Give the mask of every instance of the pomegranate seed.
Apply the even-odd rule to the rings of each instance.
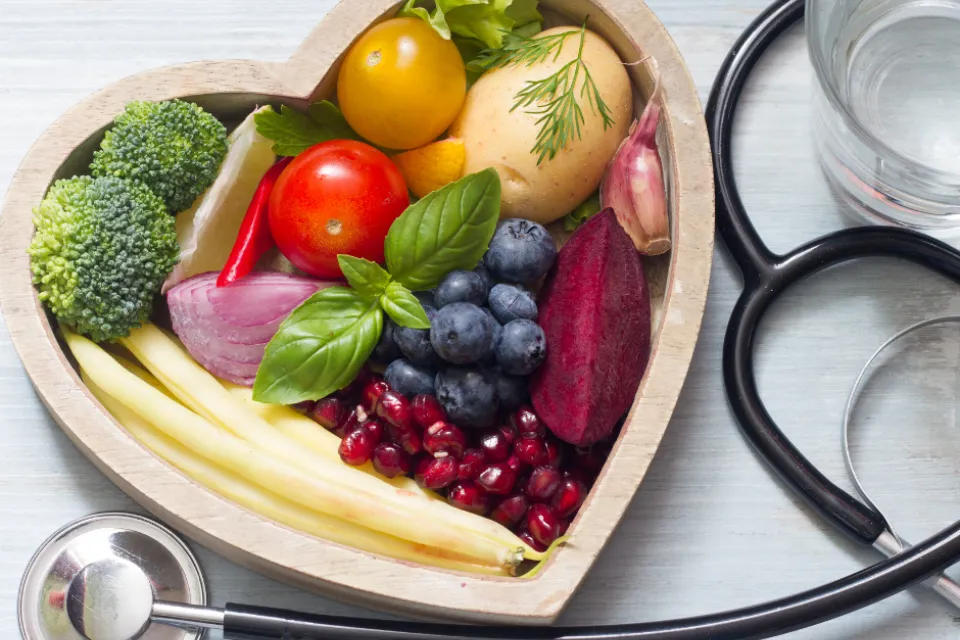
[[[544,440],[539,436],[528,433],[522,433],[520,437],[514,445],[514,453],[521,461],[534,466],[539,466],[543,464],[547,461],[547,452]]]
[[[486,463],[484,454],[480,449],[470,448],[464,451],[460,461],[458,474],[458,478],[462,480],[476,480]]]
[[[434,458],[428,454],[423,453],[413,458],[414,479],[423,487],[423,478],[427,467]]]
[[[372,433],[366,429],[356,428],[354,430],[345,435],[339,446],[339,454],[342,460],[347,464],[355,466],[359,466],[370,460],[372,453],[377,444]]]
[[[393,426],[388,426],[389,438],[399,444],[408,455],[415,455],[423,450],[421,439],[417,432],[412,429],[403,429]]]
[[[306,400],[290,405],[291,408],[300,413],[306,414],[310,414],[313,410],[317,403],[309,400]]]
[[[580,482],[586,487],[590,486],[592,482],[588,475],[580,468],[565,469],[563,472],[564,479],[568,479]]]
[[[375,374],[365,365],[364,365],[353,381],[334,393],[337,397],[348,400],[348,404],[353,404],[353,401],[357,399],[368,380]]]
[[[545,436],[545,428],[531,406],[525,405],[519,408],[512,416],[513,423],[521,436],[525,434],[534,434],[540,436]]]
[[[534,538],[529,530],[522,530],[516,535],[525,543],[536,551],[542,552],[546,550],[547,546],[542,544]]]
[[[516,482],[517,475],[510,467],[502,463],[497,464],[491,464],[481,471],[477,481],[481,488],[490,493],[501,495],[509,494],[513,489]]]
[[[480,439],[480,447],[484,453],[488,462],[503,462],[510,456],[511,450],[510,444],[504,436],[499,430],[495,430],[482,435]]]
[[[442,421],[447,419],[446,413],[439,401],[434,396],[421,394],[413,398],[412,405],[413,417],[416,422],[421,428],[426,429],[438,421]]]
[[[604,459],[594,447],[577,447],[574,452],[575,466],[581,469],[590,476],[596,476],[600,471],[604,463]]]
[[[566,518],[572,516],[582,506],[587,494],[587,488],[583,483],[575,479],[567,478],[562,481],[551,502],[552,506],[559,517]]]
[[[451,486],[448,493],[448,503],[456,507],[480,515],[484,515],[487,511],[489,503],[489,499],[486,493],[478,487],[475,483],[467,481],[459,481]]]
[[[534,469],[527,484],[524,488],[527,495],[533,502],[546,502],[556,493],[563,481],[562,475],[558,470],[548,466],[542,466]]]
[[[544,504],[534,504],[527,510],[527,526],[532,536],[544,546],[548,546],[560,535],[559,531],[560,525],[559,519],[553,509]]]
[[[405,430],[412,430],[413,426],[413,421],[411,408],[409,403],[405,396],[393,390],[388,390],[381,394],[377,403],[376,410],[377,415],[383,418],[390,424],[395,427]]]
[[[389,385],[383,379],[378,377],[372,379],[365,384],[361,393],[361,402],[365,410],[369,413],[374,413],[377,402],[381,395],[390,389]]]
[[[337,435],[342,438],[348,433],[352,431],[361,423],[366,421],[368,416],[361,406],[357,405],[354,409],[348,412],[345,411],[342,418],[338,423],[336,428],[333,432]]]
[[[517,438],[518,434],[517,428],[510,424],[499,425],[498,430],[504,437],[508,444],[512,446]]]
[[[423,470],[421,486],[428,489],[441,489],[448,486],[456,480],[459,465],[456,459],[451,456],[445,455],[441,457],[436,457],[428,462]]]
[[[374,438],[376,443],[380,443],[383,439],[385,429],[383,423],[379,420],[375,418],[371,418],[359,425],[359,426],[369,431]]]
[[[329,430],[336,429],[345,418],[347,413],[346,407],[340,399],[333,397],[328,397],[318,402],[311,411],[309,415],[312,419],[325,428]]]
[[[548,438],[545,443],[547,460],[546,461],[547,465],[555,469],[559,469],[562,465],[564,457],[564,450],[560,442],[553,438]]]
[[[514,470],[518,475],[528,467],[527,463],[523,462],[515,453],[508,458],[506,462],[507,466]]]
[[[516,524],[525,515],[529,505],[527,498],[522,494],[516,494],[503,500],[491,511],[490,518],[502,525],[509,528]]]
[[[398,444],[391,442],[385,442],[378,445],[375,449],[372,456],[373,465],[377,472],[388,478],[392,478],[409,473],[411,466],[411,462],[410,458],[407,454]]]
[[[441,453],[446,453],[458,459],[462,457],[467,438],[461,429],[447,422],[440,421],[427,428],[423,436],[423,446],[426,451],[434,455]]]

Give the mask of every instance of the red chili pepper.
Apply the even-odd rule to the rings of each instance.
[[[268,211],[269,199],[274,186],[283,170],[293,158],[285,156],[268,170],[259,183],[241,225],[237,238],[230,255],[217,280],[217,287],[225,286],[240,279],[251,272],[257,262],[267,250],[275,245],[269,228]]]

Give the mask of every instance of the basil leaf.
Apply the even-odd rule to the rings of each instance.
[[[266,347],[265,355],[259,367],[253,389],[253,398],[260,402],[276,404],[293,404],[306,400],[318,400],[343,387],[354,379],[378,342],[383,327],[383,314],[377,299],[370,300],[345,287],[330,287],[314,294],[292,312]]]
[[[427,329],[431,326],[429,320],[419,300],[407,289],[396,282],[391,282],[381,296],[380,301],[384,310],[397,325],[414,329]]]
[[[340,254],[337,259],[344,276],[353,289],[362,296],[366,298],[373,298],[382,295],[390,282],[390,275],[380,265],[368,260],[348,255]]]
[[[395,281],[414,291],[430,289],[436,286],[448,272],[457,269],[470,270],[474,268],[487,249],[496,227],[500,210],[501,185],[497,172],[491,168],[465,177],[429,194],[408,208],[391,226],[385,242],[385,250],[387,269]]]
[[[359,140],[357,134],[352,131],[337,107],[327,101],[311,104],[308,115],[285,105],[281,106],[279,114],[272,109],[265,109],[254,116],[258,133],[274,142],[273,151],[281,156],[295,156],[312,146],[329,140],[346,138]]]

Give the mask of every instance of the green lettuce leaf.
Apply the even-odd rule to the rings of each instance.
[[[482,42],[485,48],[497,49],[502,46],[504,34],[522,28],[527,36],[539,31],[542,18],[537,10],[537,0],[436,0],[436,7],[432,14],[425,8],[415,6],[418,0],[408,0],[398,15],[424,19],[446,39],[450,39],[453,34]]]

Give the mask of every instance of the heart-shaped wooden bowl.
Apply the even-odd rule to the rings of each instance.
[[[660,22],[640,0],[543,0],[542,7],[551,20],[578,23],[589,14],[591,28],[606,38],[626,62],[654,56],[662,72],[665,106],[660,135],[667,176],[673,243],[672,252],[646,263],[654,295],[654,339],[651,358],[624,428],[602,473],[569,533],[571,537],[534,579],[492,578],[453,573],[371,555],[295,532],[248,511],[193,483],[130,438],[85,388],[57,340],[32,284],[26,250],[33,232],[31,211],[55,179],[84,172],[105,128],[130,100],[192,99],[228,123],[237,122],[258,104],[271,103],[304,107],[313,100],[333,96],[339,60],[352,41],[372,24],[396,13],[395,0],[344,0],[325,17],[290,60],[283,63],[232,60],[190,63],[148,71],[110,85],[68,111],[49,128],[27,154],[8,191],[0,220],[0,302],[11,338],[42,401],[78,448],[121,488],[151,512],[197,542],[241,564],[278,579],[343,600],[416,617],[444,617],[476,622],[551,623],[563,609],[613,532],[645,474],[671,416],[691,360],[700,327],[711,268],[714,227],[713,183],[709,143],[697,93],[680,55]],[[638,96],[647,96],[653,87],[647,65],[628,65]],[[637,99],[638,113],[645,100]]]

